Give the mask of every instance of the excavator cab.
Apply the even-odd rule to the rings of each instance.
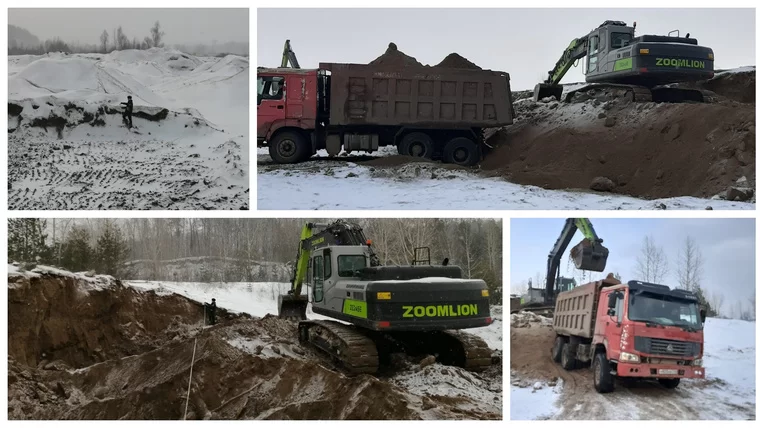
[[[577,269],[600,272],[605,270],[607,259],[610,251],[602,245],[601,240],[593,241],[584,238],[580,243],[572,248],[570,252],[570,255]]]

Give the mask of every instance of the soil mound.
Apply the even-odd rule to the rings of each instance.
[[[398,50],[396,44],[391,42],[384,54],[378,57],[369,63],[369,65],[373,65],[393,67],[423,67],[423,64],[417,61],[416,58],[409,56]]]
[[[457,53],[452,53],[447,56],[444,59],[441,63],[437,64],[436,67],[454,68],[465,69],[482,70],[482,68],[471,62]]]
[[[716,104],[675,104],[629,103],[594,98],[593,95],[573,104],[524,100],[515,104],[518,120],[515,125],[495,134],[488,142],[495,147],[482,163],[483,169],[517,183],[534,185],[549,189],[587,189],[598,176],[610,179],[616,186],[610,191],[649,199],[682,196],[711,197],[725,191],[743,176],[754,182],[755,172],[755,105],[731,102]]]
[[[756,72],[754,68],[733,70],[716,73],[715,77],[711,79],[690,84],[682,84],[677,86],[704,89],[711,91],[726,99],[742,103],[755,104]]]

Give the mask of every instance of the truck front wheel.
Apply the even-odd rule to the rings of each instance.
[[[296,163],[304,160],[309,157],[309,150],[306,139],[301,133],[290,131],[285,131],[276,135],[269,144],[269,152],[274,161],[281,164],[285,164]]]
[[[663,386],[668,389],[675,389],[680,383],[680,378],[662,378],[657,381]]]
[[[426,158],[427,159],[432,159],[434,148],[432,138],[426,134],[421,132],[412,132],[403,137],[399,145],[399,153],[402,155]]]
[[[594,379],[594,386],[598,393],[606,393],[614,391],[614,379],[611,373],[609,361],[608,361],[604,352],[600,352],[595,355],[592,368]]]
[[[480,152],[475,142],[465,137],[456,137],[445,144],[443,151],[443,156],[444,162],[465,166],[471,166],[476,164],[480,159]]]
[[[560,363],[563,349],[567,341],[564,337],[558,335],[555,339],[554,344],[551,351],[552,359],[555,362]]]

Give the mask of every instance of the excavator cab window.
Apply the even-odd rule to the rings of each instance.
[[[340,255],[337,260],[338,268],[338,273],[340,277],[352,277],[356,275],[356,271],[360,270],[366,267],[366,257],[363,255]]]
[[[313,268],[314,297],[314,301],[318,302],[322,301],[323,297],[324,271],[323,257],[321,255],[313,258],[312,268]]]
[[[633,36],[629,33],[612,32],[611,35],[611,49],[619,49],[630,45]]]
[[[599,38],[598,34],[591,36],[589,41],[588,72],[596,71],[599,48]]]

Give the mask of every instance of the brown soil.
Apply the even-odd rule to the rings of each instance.
[[[8,413],[10,419],[184,419],[191,363],[195,351],[187,419],[501,419],[501,414],[486,410],[471,399],[416,394],[401,389],[386,378],[366,375],[349,377],[333,365],[332,361],[310,347],[303,347],[298,343],[296,323],[271,316],[256,319],[228,313],[220,308],[219,325],[202,328],[203,310],[201,304],[177,295],[166,296],[136,290],[108,277],[99,277],[97,287],[82,277],[48,274],[35,277],[9,274]]]
[[[497,134],[488,142],[497,146],[483,162],[481,167],[492,175],[501,175],[516,183],[534,185],[550,189],[588,189],[595,177],[607,177],[615,183],[613,192],[647,198],[683,196],[711,197],[726,189],[743,175],[754,183],[755,171],[755,105],[732,102],[717,104],[614,104],[602,118],[591,112],[592,101],[588,101],[589,111],[580,117],[563,117],[564,111],[574,106],[554,103],[554,109],[529,101],[523,101],[521,122]]]
[[[424,66],[413,57],[409,56],[398,50],[397,46],[393,43],[390,43],[385,53],[369,63],[369,65],[373,65],[395,67],[422,67]]]
[[[694,87],[709,90],[727,99],[743,103],[755,104],[756,77],[756,73],[754,72],[729,73],[723,73],[712,79],[705,81],[698,82],[695,84],[683,84],[679,86]]]
[[[465,58],[456,53],[452,53],[446,56],[442,62],[436,65],[436,67],[454,68],[465,69],[482,70],[482,68],[471,62]]]

